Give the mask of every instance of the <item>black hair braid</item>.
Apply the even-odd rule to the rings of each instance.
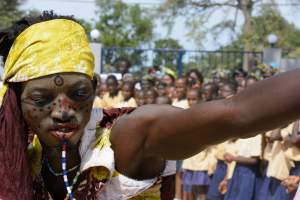
[[[76,20],[75,20],[73,16],[64,16],[55,14],[52,10],[50,11],[43,11],[41,15],[39,16],[26,16],[21,19],[20,20],[15,22],[11,27],[1,30],[0,31],[0,55],[3,56],[4,63],[8,55],[10,49],[14,41],[18,36],[21,33],[27,28],[34,24],[55,19],[67,19],[80,23]]]

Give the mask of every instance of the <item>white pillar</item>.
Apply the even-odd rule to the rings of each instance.
[[[95,67],[94,71],[99,74],[101,73],[101,44],[99,43],[90,43],[91,48],[93,52],[95,60],[94,58],[94,61]]]

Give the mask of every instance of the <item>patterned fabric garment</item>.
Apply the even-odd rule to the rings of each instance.
[[[94,109],[92,112],[91,118],[85,129],[85,132],[82,138],[79,151],[82,159],[80,168],[81,174],[76,188],[73,192],[76,199],[83,200],[119,200],[128,199],[136,196],[156,184],[159,178],[157,178],[140,181],[133,180],[117,172],[114,165],[114,153],[110,146],[109,138],[110,130],[115,120],[121,115],[130,113],[134,109],[130,108],[124,108],[122,109],[116,109],[108,110]],[[35,180],[35,186],[34,190],[35,200],[47,200],[51,199],[42,181],[41,176],[37,173]],[[175,173],[175,162],[171,161],[167,161],[166,167],[163,176],[167,176]],[[42,148],[38,145],[32,145],[30,150],[32,155],[37,155],[40,153],[32,153],[32,151],[41,152],[41,150],[34,149],[35,147]],[[35,164],[32,166],[41,165],[41,160]],[[34,161],[38,159],[30,159]]]
[[[17,199],[28,200],[32,200],[32,180],[30,172],[30,168],[26,154],[27,138],[26,129],[27,129],[23,119],[21,109],[20,109],[17,95],[15,91],[17,89],[9,86],[6,97],[4,101],[4,105],[0,109],[0,175],[1,179],[0,190],[0,200],[13,200]]]

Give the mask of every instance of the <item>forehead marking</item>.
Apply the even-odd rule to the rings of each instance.
[[[64,82],[63,78],[61,76],[57,75],[56,77],[55,75],[54,81],[55,85],[61,87],[59,86],[63,86]]]

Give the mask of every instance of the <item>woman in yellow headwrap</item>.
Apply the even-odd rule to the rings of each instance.
[[[1,115],[4,119],[1,123],[1,135],[2,140],[0,158],[6,162],[1,162],[0,173],[4,177],[5,185],[0,185],[0,199],[48,199],[49,195],[54,199],[127,199],[133,197],[154,185],[159,180],[159,176],[172,174],[172,162],[161,163],[158,167],[160,171],[154,176],[144,173],[146,180],[140,181],[134,180],[120,174],[115,170],[114,161],[114,155],[109,138],[111,126],[114,120],[121,115],[132,111],[132,109],[119,109],[104,111],[98,109],[92,110],[96,83],[93,77],[94,59],[83,27],[71,18],[59,17],[50,12],[45,12],[41,17],[33,22],[25,18],[12,28],[15,37],[10,38],[9,32],[1,34],[2,53],[5,59],[4,74],[5,83],[0,91],[0,106],[5,111]],[[25,152],[26,141],[25,136],[29,137],[27,156]],[[27,163],[26,155],[29,159],[29,163]],[[156,199],[159,195],[151,199]]]
[[[15,24],[12,28],[0,33],[0,53],[4,58],[4,84],[0,92],[0,175],[2,182],[0,186],[0,199],[11,200],[18,199],[48,199],[50,194],[53,199],[96,199],[121,200],[131,198],[157,184],[160,176],[166,176],[174,173],[175,163],[167,159],[181,160],[199,152],[208,145],[218,143],[231,137],[246,137],[300,118],[300,94],[295,92],[299,87],[300,70],[295,70],[251,86],[246,90],[229,99],[199,104],[185,110],[166,105],[147,105],[134,109],[92,110],[95,88],[95,81],[93,81],[93,57],[83,27],[74,20],[57,16],[46,12],[37,19],[25,18]],[[31,142],[26,153],[26,137],[29,133]]]

